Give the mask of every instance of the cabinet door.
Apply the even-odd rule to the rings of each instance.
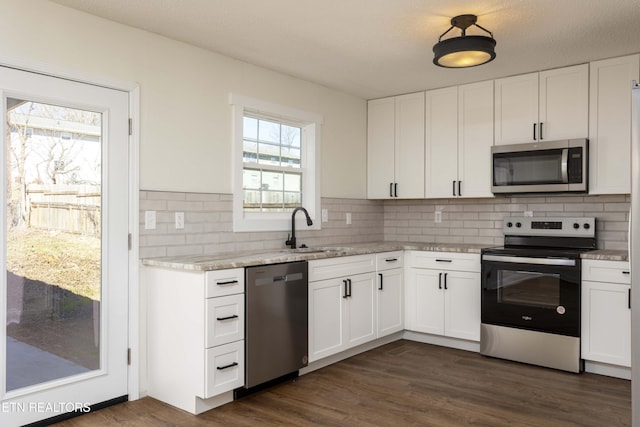
[[[426,114],[425,162],[427,166],[425,172],[425,197],[430,198],[452,197],[457,195],[458,166],[457,162],[458,156],[458,87],[451,87],[426,92]]]
[[[376,338],[377,315],[376,298],[376,283],[374,273],[368,273],[347,277],[350,282],[350,296],[345,299],[346,313],[346,335],[345,339],[347,348],[355,346],[372,340]]]
[[[331,279],[309,283],[309,361],[311,362],[341,351],[346,348],[344,339],[345,313],[343,298],[346,294],[345,287],[341,279]]]
[[[587,137],[588,132],[589,98],[589,64],[579,65],[540,72],[539,79],[540,90],[539,121],[542,128],[538,130],[538,140],[555,140]]]
[[[493,144],[494,120],[493,81],[458,86],[458,178],[461,182],[460,190],[458,196],[465,197],[493,197],[491,186],[492,173],[491,166],[491,148]]]
[[[446,274],[444,298],[445,327],[444,334],[450,337],[476,341],[480,341],[481,301],[481,286],[479,273],[448,271]]]
[[[534,138],[534,124],[538,123],[538,72],[495,80],[495,145],[502,145],[532,142]]]
[[[368,174],[368,199],[381,199],[390,198],[390,186],[395,182],[394,171],[395,143],[395,97],[368,101],[368,120],[367,124],[368,134],[367,152]]]
[[[443,305],[444,291],[442,281],[443,274],[437,270],[409,268],[408,272],[409,276],[408,281],[409,286],[405,300],[407,313],[406,322],[406,329],[414,331],[440,335],[444,335],[444,303]]]
[[[629,307],[629,285],[614,284],[597,282],[583,281],[582,286],[582,338],[581,343],[582,357],[587,360],[602,362],[623,366],[631,367],[631,352],[630,348],[631,332],[631,311]]]
[[[630,81],[635,80],[640,80],[640,55],[633,55],[624,57],[592,62],[590,68],[589,159],[590,164],[589,175],[589,194],[621,194],[630,193],[631,171],[630,153],[631,147],[631,98]]]
[[[395,183],[397,183],[397,198],[424,198],[424,179],[425,165],[424,161],[425,139],[425,97],[424,92],[396,96],[395,111],[396,129],[395,142]],[[389,163],[392,158],[388,157],[382,161]]]
[[[404,312],[403,308],[404,304],[403,285],[403,271],[400,267],[396,269],[388,270],[378,273],[377,300],[377,317],[378,321],[377,332],[379,338],[404,329]]]

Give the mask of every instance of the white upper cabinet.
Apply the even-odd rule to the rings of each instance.
[[[500,145],[586,137],[588,133],[589,105],[589,64],[575,66],[522,75],[495,80],[495,144]]]
[[[491,188],[491,147],[493,143],[493,81],[483,82],[436,90],[426,92],[425,177],[425,197],[430,198],[473,197],[492,197]]]
[[[410,94],[368,101],[368,198],[373,199],[408,198],[424,198],[424,92]]]
[[[630,168],[631,132],[631,80],[640,80],[640,54],[592,62],[590,66],[590,108],[589,131],[589,194],[624,194],[630,192]]]
[[[458,93],[459,116],[458,121],[458,179],[462,182],[458,192],[459,197],[493,197],[491,189],[491,148],[494,143],[494,81],[487,81],[459,86]]]
[[[426,107],[425,111],[426,119],[425,144],[425,197],[430,198],[440,198],[453,197],[455,192],[458,179],[458,87],[426,91]]]

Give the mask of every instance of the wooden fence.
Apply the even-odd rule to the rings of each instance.
[[[29,210],[29,226],[38,229],[54,230],[70,233],[94,236],[100,236],[101,214],[101,201],[100,188],[95,186],[75,185],[38,185],[29,187],[27,191]]]

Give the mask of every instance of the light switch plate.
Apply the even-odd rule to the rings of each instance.
[[[176,212],[175,215],[175,228],[178,229],[184,229],[184,212]]]
[[[157,228],[156,227],[156,211],[145,211],[145,229],[149,230]]]
[[[348,225],[352,224],[352,217],[351,213],[346,213],[346,224]]]
[[[321,219],[323,223],[325,223],[329,221],[328,214],[328,209],[322,209],[321,212]]]

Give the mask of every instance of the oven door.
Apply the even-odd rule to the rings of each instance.
[[[562,258],[543,258],[487,254],[483,254],[482,263],[482,290],[481,315],[482,323],[546,332],[576,337],[580,337],[580,259]]]

